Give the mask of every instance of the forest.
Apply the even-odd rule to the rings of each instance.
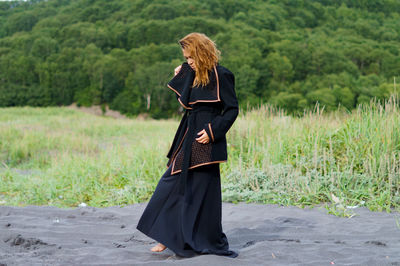
[[[176,115],[181,111],[171,90],[165,85],[173,75],[173,69],[184,61],[178,40],[190,32],[203,32],[215,41],[222,54],[220,63],[235,73],[236,91],[241,108],[256,106],[266,103],[283,108],[290,114],[301,115],[305,109],[312,109],[317,103],[328,111],[343,108],[350,111],[373,98],[384,100],[392,94],[397,94],[396,81],[400,75],[400,1],[396,0],[229,0],[157,0],[153,1],[137,0],[32,0],[27,2],[13,1],[0,2],[0,107],[19,106],[62,106],[74,103],[83,106],[100,105],[107,106],[129,116],[146,114],[155,119],[166,118]]]

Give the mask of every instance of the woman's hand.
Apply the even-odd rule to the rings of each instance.
[[[179,65],[179,66],[175,68],[174,73],[174,75],[177,75],[181,69],[181,65]]]
[[[204,129],[202,130],[201,131],[197,133],[197,135],[201,134],[201,136],[195,139],[200,143],[205,144],[207,144],[209,141],[210,140],[208,135]]]

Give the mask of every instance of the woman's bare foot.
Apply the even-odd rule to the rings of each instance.
[[[157,245],[152,248],[151,247],[151,251],[156,252],[160,252],[166,249],[166,246],[160,243],[157,244]]]

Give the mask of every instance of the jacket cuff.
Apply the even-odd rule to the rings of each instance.
[[[205,130],[210,140],[210,142],[214,142],[214,135],[212,130],[211,123],[206,123],[204,127]]]

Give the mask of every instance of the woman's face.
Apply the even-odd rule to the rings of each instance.
[[[187,62],[194,71],[195,69],[195,67],[194,60],[188,52],[189,51],[187,51],[183,49],[183,51],[182,49],[183,55],[187,61]]]

